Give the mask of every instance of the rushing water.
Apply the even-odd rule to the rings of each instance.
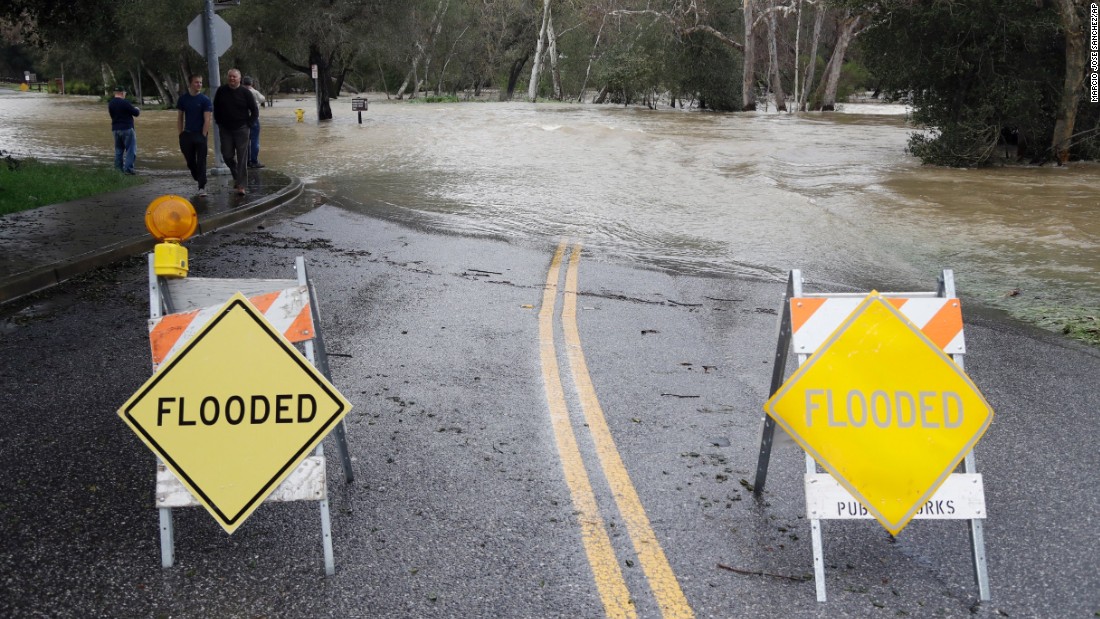
[[[499,235],[523,242],[544,242],[566,236],[578,239],[594,254],[696,273],[736,273],[778,278],[799,267],[810,281],[886,289],[930,289],[940,268],[954,268],[960,294],[1037,319],[1041,315],[1100,315],[1100,166],[1090,163],[1059,167],[1010,167],[978,170],[926,168],[903,151],[911,128],[901,106],[849,105],[844,113],[793,115],[771,113],[721,114],[584,105],[508,103],[421,104],[391,103],[374,98],[361,126],[345,98],[333,103],[339,118],[320,125],[314,120],[311,100],[285,100],[263,110],[262,161],[303,178],[345,207],[457,233]],[[113,154],[105,105],[88,99],[0,94],[0,148],[25,155],[109,162]],[[175,112],[148,110],[138,120],[138,167],[183,167],[175,145]],[[297,106],[307,110],[305,123],[294,121]]]

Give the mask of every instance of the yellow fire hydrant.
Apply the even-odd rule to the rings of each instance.
[[[296,118],[299,123],[303,122],[305,112],[304,109],[299,108],[295,110]]]

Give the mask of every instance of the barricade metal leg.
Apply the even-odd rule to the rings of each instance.
[[[991,601],[991,596],[986,555],[984,541],[984,521],[980,519],[969,519],[969,536],[973,565],[973,571],[978,588],[980,601]],[[939,278],[938,294],[943,297],[956,298],[956,294],[953,271],[945,268]],[[972,451],[964,457],[964,473],[977,473],[976,460]],[[959,367],[965,371],[965,364],[963,354],[952,354],[952,358]]]
[[[820,519],[810,518],[813,553],[813,559],[815,580],[817,601],[822,602],[826,601],[826,588],[824,567],[823,544],[823,535]],[[810,455],[805,455],[806,463],[806,474],[814,474],[817,472],[816,463]]]
[[[792,270],[789,274],[788,285],[783,302],[771,383],[769,394],[769,398],[774,395],[783,384],[792,331],[791,320],[790,299],[797,294],[801,294],[801,276],[799,270]],[[765,486],[776,422],[769,416],[765,414],[757,469],[753,491],[757,497],[761,494]]]
[[[320,326],[320,320],[319,307],[314,289],[308,277],[304,257],[298,256],[296,260],[296,268],[298,275],[299,283],[306,286],[309,295],[312,319],[314,323],[314,338],[307,345],[307,352],[310,360],[331,383],[332,378],[326,350]],[[346,428],[342,420],[333,431],[345,476],[345,482],[350,483],[355,479],[346,437]],[[313,345],[317,350],[314,357],[313,353]]]
[[[991,601],[991,596],[984,540],[984,521],[980,519],[969,519],[969,533],[975,578],[979,589],[979,601]],[[976,473],[977,471],[972,451],[964,460],[964,472],[969,473]]]
[[[162,568],[171,568],[174,564],[174,534],[173,517],[171,508],[159,508],[161,550]]]
[[[154,254],[150,253],[147,257],[150,298],[150,318],[158,318],[172,311],[172,304],[167,285],[163,280],[156,275],[154,263],[155,259]],[[171,508],[159,508],[159,521],[162,568],[171,568],[174,564],[174,526]]]
[[[335,568],[330,513],[326,486],[325,494],[319,502],[320,508],[323,551],[326,576],[331,576],[335,574]],[[314,453],[323,459],[324,457],[324,451],[323,446],[318,445]]]
[[[314,290],[308,278],[304,257],[298,256],[295,262],[299,283],[306,286],[309,295],[311,314],[314,324],[314,338],[305,344],[307,359],[317,367],[326,378],[331,381],[331,374],[321,332],[319,310]],[[323,551],[326,577],[335,575],[335,566],[332,535],[331,518],[326,485],[325,495],[319,501],[321,521]],[[349,484],[354,479],[347,443],[344,424],[342,420],[334,429],[338,449],[340,453],[346,480]],[[319,443],[315,451],[316,455],[324,459],[324,447]]]

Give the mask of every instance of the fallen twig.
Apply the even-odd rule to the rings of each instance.
[[[660,396],[667,396],[681,398],[700,398],[700,395],[685,395],[670,393],[661,393]]]
[[[736,568],[719,563],[717,566],[722,569],[736,573],[746,575],[764,576],[787,579],[797,582],[805,582],[809,578],[805,576],[792,576],[772,573],[756,570],[748,570]]]

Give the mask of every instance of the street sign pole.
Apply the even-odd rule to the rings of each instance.
[[[315,84],[315,88],[317,115],[319,120],[321,117],[321,96],[319,84],[319,78],[318,65],[314,63],[311,67],[311,71]]]
[[[204,5],[203,31],[204,35],[205,55],[208,62],[208,86],[211,100],[220,84],[220,66],[214,36],[214,14],[213,0],[205,0]],[[224,163],[221,152],[220,133],[216,126],[211,129],[214,136],[214,147],[215,165],[210,171],[212,175],[223,175],[230,172]]]

